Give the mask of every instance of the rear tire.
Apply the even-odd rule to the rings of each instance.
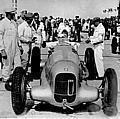
[[[85,52],[85,56],[84,60],[86,64],[87,70],[88,68],[89,75],[88,80],[95,80],[98,75],[95,62],[94,56],[94,52],[92,48],[87,48]]]
[[[25,72],[22,67],[17,67],[13,73],[12,78],[12,89],[11,93],[12,101],[12,106],[15,113],[16,114],[18,115],[23,113],[25,109],[26,101],[26,85]]]
[[[105,72],[104,79],[103,83],[102,88],[104,88],[103,95],[101,95],[105,98],[102,99],[103,112],[105,112],[103,113],[109,116],[113,116],[117,115],[118,112],[116,104],[117,102],[118,85],[117,84],[117,77],[116,73],[114,69],[108,68]]]

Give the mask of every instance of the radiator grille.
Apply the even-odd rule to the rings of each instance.
[[[62,99],[67,99],[67,102],[71,103],[72,102],[75,100],[76,94],[76,76],[75,78],[74,74],[70,73],[61,73],[57,75],[55,79],[55,86],[54,97],[57,102],[61,102],[64,100]]]

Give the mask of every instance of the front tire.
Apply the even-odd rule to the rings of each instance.
[[[109,116],[113,116],[117,115],[118,110],[117,109],[116,102],[117,104],[117,97],[118,89],[117,80],[117,76],[115,70],[111,68],[108,68],[105,72],[104,79],[102,87],[104,90],[103,89],[103,93],[102,97],[103,95],[102,103],[104,115],[105,114]]]
[[[38,47],[34,47],[32,51],[31,64],[31,72],[33,76],[34,79],[40,79],[40,48]]]
[[[21,67],[17,67],[13,73],[12,78],[12,89],[11,94],[12,102],[12,106],[15,113],[16,114],[18,115],[23,113],[25,109],[26,101],[26,85],[25,72],[23,68]]]

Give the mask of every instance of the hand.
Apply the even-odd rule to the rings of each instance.
[[[54,49],[54,47],[49,47],[49,48],[52,52]]]
[[[32,41],[35,42],[35,41],[37,38],[38,37],[33,37]]]
[[[1,49],[1,54],[3,58],[3,59],[7,59],[7,54],[4,48],[2,51]]]
[[[44,40],[43,43],[41,45],[44,49],[46,46],[46,42]]]
[[[89,39],[85,41],[87,44],[91,42]]]

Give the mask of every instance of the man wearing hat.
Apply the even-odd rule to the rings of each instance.
[[[1,21],[0,26],[0,51],[2,55],[3,68],[2,71],[2,77],[4,81],[8,81],[6,80],[9,79],[10,74],[12,73],[11,71],[13,68],[13,62],[14,64],[14,68],[20,66],[21,66],[20,53],[18,47],[17,30],[17,25],[16,25],[14,20],[15,18],[15,9],[11,8],[9,8],[5,10],[5,15],[6,15],[4,19]]]
[[[32,32],[32,28],[31,24],[33,19],[33,14],[29,12],[26,14],[25,13],[25,18],[24,22],[19,25],[18,28],[18,35],[20,40],[20,44],[19,44],[23,51],[23,53],[21,55],[22,62],[23,68],[26,68],[27,63],[28,59],[28,54],[30,46],[30,41],[31,43],[33,35]]]
[[[20,25],[23,21],[24,23],[25,17],[25,15],[28,13],[26,12],[28,11],[24,10],[19,14],[21,15],[17,16],[17,24]]]
[[[68,24],[68,21],[67,20],[63,20],[65,21],[59,25],[58,30],[58,37],[62,35],[64,34],[62,34],[63,30],[66,30],[68,33],[68,39],[70,36],[70,28]]]
[[[73,21],[74,29],[74,41],[81,42],[80,31],[81,33],[82,28],[81,24],[81,20],[79,16],[75,16],[74,23]]]
[[[90,39],[88,41],[92,42],[90,43],[93,44],[94,50],[94,54],[96,66],[98,74],[98,77],[101,78],[104,76],[104,69],[103,58],[102,54],[103,55],[104,44],[105,30],[105,29],[101,22],[99,17],[95,17],[93,20],[93,23],[95,27],[94,26],[94,31],[93,36],[90,36]]]
[[[33,20],[31,26],[32,24],[32,28],[33,34],[36,38],[37,36],[37,41],[40,43],[43,39],[45,42],[46,38],[45,33],[45,28],[44,24],[42,20],[40,20],[40,16],[39,13],[35,12],[33,16]]]

